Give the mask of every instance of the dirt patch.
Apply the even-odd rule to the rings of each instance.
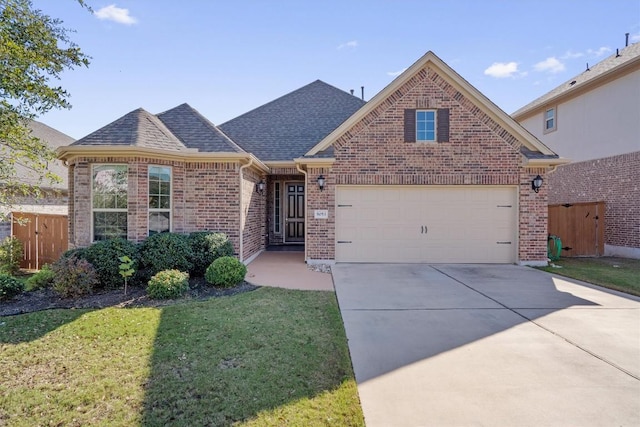
[[[191,300],[204,300],[215,297],[228,296],[254,290],[259,287],[245,281],[232,288],[217,288],[208,285],[203,278],[194,278],[189,280],[190,288],[183,298],[170,300],[155,300],[148,297],[144,288],[138,287],[130,287],[126,296],[123,289],[104,291],[79,298],[63,298],[50,289],[41,290],[29,292],[25,292],[9,301],[0,302],[0,316],[9,316],[51,309],[98,309],[108,307],[155,307],[164,306]]]

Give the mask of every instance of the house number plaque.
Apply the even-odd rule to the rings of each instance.
[[[328,219],[328,210],[314,210],[314,218],[317,219]]]

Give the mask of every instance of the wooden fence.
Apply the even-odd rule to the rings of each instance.
[[[12,215],[13,219],[12,228],[12,235],[18,239],[23,243],[23,258],[20,264],[20,268],[32,270],[38,270],[45,264],[50,264],[56,261],[68,247],[68,217],[64,215],[36,214],[14,212]]]
[[[549,234],[557,236],[561,239],[562,247],[561,257],[602,256],[604,252],[604,224],[605,202],[592,202],[590,203],[581,203],[557,205],[551,205],[547,208],[549,213],[548,228]]]

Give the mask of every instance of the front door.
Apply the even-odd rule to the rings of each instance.
[[[285,227],[285,243],[303,243],[305,234],[305,186],[303,182],[288,182],[286,185],[286,204]]]

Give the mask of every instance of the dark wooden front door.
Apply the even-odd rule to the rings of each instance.
[[[286,204],[285,227],[285,243],[293,243],[304,242],[305,232],[305,187],[303,182],[290,182],[286,184]]]

